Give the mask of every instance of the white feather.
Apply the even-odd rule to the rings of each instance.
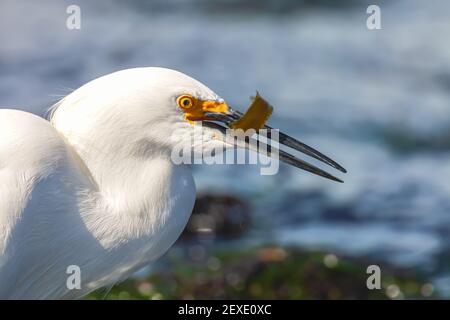
[[[189,167],[184,165],[174,166],[169,158],[172,145],[170,135],[175,129],[190,126],[183,118],[176,106],[175,99],[179,94],[189,93],[203,99],[220,99],[217,95],[197,81],[179,72],[160,68],[138,68],[117,72],[90,82],[61,100],[52,111],[50,122],[29,113],[12,110],[0,110],[0,298],[59,299],[78,298],[100,287],[112,284],[125,278],[138,269],[165,253],[178,237],[188,221],[195,199],[195,187]],[[81,270],[82,288],[69,291],[66,285],[67,277],[66,270],[69,265],[78,265]]]

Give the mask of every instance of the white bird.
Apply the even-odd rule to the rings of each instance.
[[[175,165],[171,159],[171,151],[177,142],[170,138],[177,129],[190,130],[199,121],[203,121],[202,133],[207,135],[202,150],[209,150],[218,146],[231,147],[223,139],[226,134],[224,124],[243,115],[233,110],[218,95],[201,83],[179,72],[162,68],[136,68],[117,72],[93,80],[62,99],[53,109],[49,121],[30,113],[6,109],[0,110],[0,299],[70,299],[79,298],[98,288],[111,285],[122,280],[165,253],[177,239],[187,223],[195,201],[195,186],[189,165]],[[342,167],[313,149],[284,134],[279,134],[281,143],[310,155],[342,171]],[[335,177],[280,150],[281,160],[322,176],[339,181]],[[68,288],[68,266],[79,266],[82,288]],[[192,148],[192,136],[180,138],[186,146]]]

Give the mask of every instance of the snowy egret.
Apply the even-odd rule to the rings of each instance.
[[[61,299],[79,298],[98,288],[116,283],[165,253],[176,240],[186,225],[195,201],[195,185],[188,165],[174,165],[170,158],[173,141],[169,138],[175,129],[196,126],[194,120],[203,122],[203,132],[209,134],[209,139],[202,147],[206,149],[224,145],[225,127],[233,120],[241,118],[242,114],[233,110],[215,93],[199,82],[177,71],[161,68],[135,68],[121,71],[93,80],[62,99],[53,109],[49,121],[29,113],[15,110],[0,109],[0,298]],[[280,132],[280,143],[304,153],[345,172],[341,166],[315,150]],[[311,172],[336,181],[341,180],[285,152],[279,151],[281,160]],[[81,288],[68,288],[68,266],[80,267]]]

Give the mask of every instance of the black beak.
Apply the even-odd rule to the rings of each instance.
[[[286,163],[301,169],[326,178],[334,181],[343,183],[342,180],[317,167],[286,152],[269,145],[267,145],[259,140],[257,152],[270,156],[275,153],[279,155],[279,159]],[[325,155],[311,147],[282,132],[278,132],[278,139],[280,144],[293,149],[318,160],[346,174],[346,169]],[[230,109],[228,113],[209,113],[205,114],[208,120],[214,121],[215,122],[204,121],[203,124],[219,130],[225,135],[231,124],[243,117],[243,113]],[[268,126],[263,126],[267,131],[267,135],[264,137],[268,140],[272,140],[272,136],[275,129]],[[244,148],[251,149],[251,139],[246,139]],[[217,123],[223,123],[228,127],[224,127]],[[256,135],[256,141],[260,136],[261,135]]]

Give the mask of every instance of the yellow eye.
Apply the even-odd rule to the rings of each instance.
[[[184,95],[179,97],[178,96],[177,103],[180,107],[184,109],[188,109],[192,107],[193,107],[194,103],[193,97],[192,97],[188,95]]]

